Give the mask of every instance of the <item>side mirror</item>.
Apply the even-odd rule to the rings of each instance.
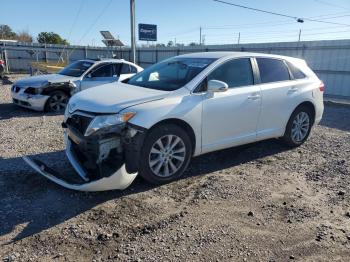
[[[224,92],[228,90],[228,84],[222,81],[216,80],[209,80],[208,83],[207,90],[210,92]]]

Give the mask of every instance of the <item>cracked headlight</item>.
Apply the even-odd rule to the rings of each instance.
[[[109,115],[105,115],[97,116],[93,119],[87,128],[85,132],[84,136],[88,136],[102,129],[107,129],[127,122],[137,113],[133,112],[125,112],[125,113]]]

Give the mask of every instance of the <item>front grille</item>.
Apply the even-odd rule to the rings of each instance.
[[[91,123],[92,119],[93,118],[85,116],[79,115],[72,115],[71,117],[67,119],[66,124],[67,122],[67,125],[71,126],[81,133],[83,136],[85,132],[90,123]]]

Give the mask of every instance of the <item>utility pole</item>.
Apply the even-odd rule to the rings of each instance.
[[[202,45],[202,27],[200,27],[200,32],[199,45]]]
[[[237,42],[238,46],[240,43],[240,33],[239,31]]]
[[[130,15],[131,33],[131,62],[136,63],[136,49],[135,32],[135,0],[130,0]]]
[[[300,28],[299,33],[298,42],[300,42],[301,38],[301,30]]]

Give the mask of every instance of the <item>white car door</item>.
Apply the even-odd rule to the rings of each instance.
[[[136,73],[137,73],[137,69],[133,66],[126,63],[123,63],[121,67],[119,78],[119,81],[122,81],[131,77]]]
[[[118,81],[119,77],[118,78],[117,65],[119,64],[108,63],[110,64],[104,64],[95,68],[84,77],[81,82],[80,89],[83,90],[93,87],[101,85]]]
[[[241,58],[228,61],[218,67],[208,76],[208,80],[219,80],[228,84],[229,88],[226,92],[207,92],[204,96],[203,101],[202,124],[202,151],[203,153],[255,141],[257,124],[260,112],[261,104],[260,90],[259,86],[254,85],[254,77],[251,60],[250,58]]]
[[[285,61],[280,59],[257,57],[256,59],[259,71],[261,82],[260,86],[261,88],[262,104],[261,113],[258,124],[257,131],[257,137],[259,140],[269,138],[281,136],[283,135],[286,123],[290,116],[291,112],[296,106],[298,99],[298,90],[300,87],[295,81],[291,80],[291,76]]]

